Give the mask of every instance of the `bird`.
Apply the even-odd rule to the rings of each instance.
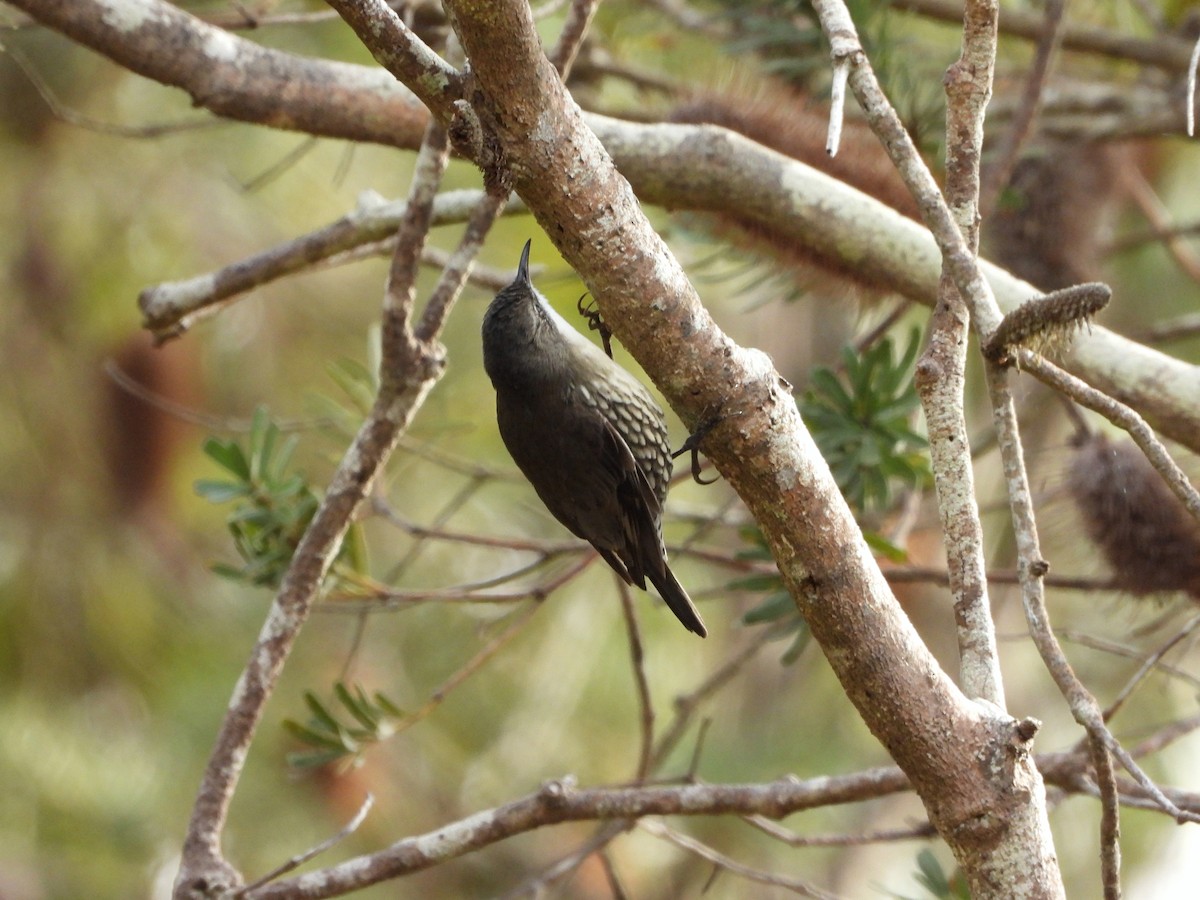
[[[495,389],[497,426],[509,454],[551,514],[574,535],[587,541],[625,582],[646,591],[648,580],[688,631],[705,638],[708,632],[693,602],[668,565],[660,521],[673,467],[665,416],[644,385],[569,324],[532,285],[529,270],[530,240],[524,245],[515,279],[497,293],[482,317],[483,366]]]

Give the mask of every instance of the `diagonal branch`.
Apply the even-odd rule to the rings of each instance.
[[[497,808],[483,811],[428,833],[402,840],[377,853],[354,858],[323,870],[275,882],[247,895],[255,900],[281,900],[298,896],[313,899],[335,896],[436,865],[521,833],[554,824],[585,820],[632,820],[649,815],[714,815],[735,812],[778,818],[808,808],[848,802],[907,789],[908,781],[898,770],[886,768],[804,781],[790,777],[764,784],[734,785],[694,785],[647,787],[576,789],[568,780],[548,782],[537,792]]]
[[[414,342],[408,323],[413,288],[404,282],[415,277],[420,248],[428,228],[433,197],[445,160],[444,141],[433,129],[417,167],[426,182],[415,181],[401,229],[397,261],[393,266],[384,310],[382,386],[371,411],[342,460],[319,507],[297,547],[248,662],[236,686],[207,765],[189,823],[175,888],[177,898],[210,896],[216,887],[237,887],[241,878],[223,858],[220,843],[226,817],[262,712],[354,516],[401,434],[442,372],[444,361],[440,348]]]

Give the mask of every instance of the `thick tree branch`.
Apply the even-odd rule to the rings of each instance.
[[[928,305],[934,304],[940,259],[927,231],[845,185],[730,132],[710,126],[643,125],[592,114],[585,117],[643,201],[675,209],[695,209],[733,216],[808,251],[816,264],[882,285]],[[199,104],[229,118],[320,135],[412,148],[417,147],[429,114],[404,86],[373,68],[307,59],[262,47],[231,35],[157,0],[12,0],[34,18],[143,75],[190,92]],[[1200,452],[1200,373],[1198,369],[1096,327],[1077,342],[1071,368],[1091,384],[1135,408],[1164,434]],[[984,270],[1002,308],[1008,310],[1040,292],[985,263]],[[178,64],[174,42],[207,64],[194,69]],[[230,58],[209,57],[202,49],[209,45],[229,48]],[[144,20],[146,29],[116,27],[115,22]],[[1179,122],[1171,127],[1183,132],[1183,107],[1173,104]],[[1089,112],[1086,119],[1093,123],[1099,113]],[[173,39],[165,41],[169,22]]]
[[[876,799],[909,790],[912,785],[898,767],[882,767],[854,773],[803,780],[789,777],[762,784],[691,785],[576,788],[567,780],[549,782],[535,793],[495,809],[482,811],[422,835],[405,838],[376,853],[360,856],[323,870],[259,886],[243,895],[252,898],[316,898],[336,896],[431,867],[531,830],[570,821],[605,821],[618,824],[656,815],[699,816],[734,814],[756,817],[758,825],[805,810]],[[1038,755],[1037,764],[1049,783],[1069,793],[1097,794],[1087,753],[1063,752]],[[1118,780],[1123,805],[1160,810],[1145,803],[1145,793],[1133,783]],[[1200,797],[1193,793],[1171,789],[1170,795],[1183,809],[1200,809]],[[799,839],[787,841],[798,846],[825,845],[831,841]],[[565,861],[573,867],[580,861],[574,853]],[[772,835],[787,839],[780,829],[771,829]],[[839,842],[862,842],[860,835]],[[603,836],[610,839],[616,832],[602,831]],[[589,844],[586,853],[596,848]]]
[[[956,307],[967,313],[977,332],[989,335],[1000,322],[999,308],[975,257],[978,229],[979,165],[984,110],[990,91],[999,4],[985,0],[966,4],[963,53],[947,75],[948,108],[947,195],[945,200],[883,92],[860,45],[849,12],[840,0],[814,0],[814,6],[830,44],[835,65],[842,60],[850,65],[849,84],[873,131],[883,144],[914,199],[939,248],[942,260],[941,327],[935,321],[934,336],[925,364],[947,369],[938,375],[957,381],[966,342],[966,315],[952,315]],[[1010,772],[1025,801],[1011,807],[1002,829],[981,828],[978,833],[949,842],[976,897],[1006,897],[1022,894],[1044,897],[1063,897],[1064,889],[1050,832],[1041,776],[1025,757]],[[1018,513],[1029,496],[1011,396],[992,382],[993,411],[1004,447],[1016,453],[1017,466],[1011,467],[1012,453],[1005,460],[1015,527],[1027,524]],[[978,668],[995,662],[995,639],[988,610],[970,593],[956,599],[960,622],[960,644],[965,658]],[[961,546],[979,538],[968,526],[976,513],[973,496],[967,496],[954,507],[955,519],[947,522],[948,531]],[[1023,556],[1021,568],[1023,591],[1041,592],[1040,574]],[[969,485],[970,463],[958,465],[955,472]],[[1018,540],[1031,538],[1036,551],[1036,531],[1019,533]],[[984,584],[982,573],[975,573],[969,584]],[[940,492],[939,498],[961,496],[949,490]],[[937,398],[927,382],[926,397]],[[975,682],[986,685],[987,680],[976,673]],[[967,493],[962,483],[953,489]],[[1019,854],[1021,866],[1011,864]],[[945,397],[943,403],[961,403]]]
[[[682,272],[645,220],[628,184],[619,176],[545,58],[523,2],[448,4],[477,83],[471,106],[484,131],[506,160],[516,190],[597,298],[611,326],[687,422],[724,412],[705,448],[753,511],[811,628],[859,712],[916,784],[940,830],[950,841],[962,841],[970,823],[1003,821],[999,809],[1028,805],[1024,749],[1032,730],[968,702],[942,673],[891,596],[851,516],[802,424],[789,391],[762,356],[735,346],[711,321]],[[372,28],[358,28],[363,41],[376,40]],[[946,771],[955,771],[953,790],[946,792]],[[1014,771],[1023,785],[1011,794]],[[978,766],[981,751],[991,762]]]
[[[230,119],[356,141],[377,141],[389,134],[407,134],[409,147],[416,147],[428,116],[426,108],[383,71],[362,66],[308,58],[264,47],[209,24],[168,3],[155,0],[20,0],[13,4],[43,24],[104,55],[133,72],[163,84],[186,90],[195,105]]]

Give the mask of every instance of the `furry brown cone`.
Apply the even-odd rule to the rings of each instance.
[[[1103,435],[1089,434],[1079,439],[1067,477],[1067,486],[1082,516],[1088,536],[1097,545],[1113,571],[1114,582],[1122,589],[1138,597],[1156,593],[1182,591],[1200,601],[1200,528],[1138,448],[1128,440],[1112,441]]]

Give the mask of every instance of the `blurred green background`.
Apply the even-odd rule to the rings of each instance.
[[[25,27],[6,36],[0,74],[0,499],[0,899],[166,897],[195,790],[219,720],[262,621],[271,594],[211,574],[211,564],[236,562],[221,509],[195,495],[194,481],[221,475],[200,449],[207,435],[240,439],[259,405],[301,437],[296,462],[319,492],[347,442],[329,411],[355,408],[332,371],[347,361],[366,366],[387,263],[376,259],[266,286],[159,350],[139,331],[138,291],[151,284],[207,272],[337,219],[368,189],[390,198],[405,195],[412,154],[211,121],[181,95],[131,75],[52,34]],[[296,773],[285,760],[299,746],[280,723],[306,719],[305,691],[327,698],[343,676],[414,711],[525,609],[522,604],[422,603],[360,619],[330,603],[310,620],[262,724],[233,809],[226,850],[251,878],[338,831],[370,791],[377,805],[360,830],[319,862],[373,849],[533,791],[543,780],[573,774],[582,785],[628,781],[638,764],[639,713],[621,608],[609,574],[595,565],[542,605],[513,639],[419,724],[366,753],[361,767]],[[471,534],[565,539],[522,481],[449,469],[438,453],[509,477],[514,472],[496,433],[479,351],[478,324],[491,289],[468,288],[444,334],[450,363],[379,490],[405,519]],[[839,773],[888,762],[842,695],[815,646],[783,666],[784,640],[757,654],[722,691],[704,703],[658,777],[686,773],[706,721],[696,774],[714,783]],[[696,279],[719,324],[742,343],[765,348],[799,389],[813,364],[836,366],[841,344],[881,319],[882,310],[811,291],[801,298],[746,252],[731,254],[697,222],[650,211]],[[762,598],[726,588],[734,573],[687,557],[677,567],[705,614],[713,639],[695,641],[651,597],[636,595],[659,728],[674,716],[674,704],[760,635],[740,618]],[[673,823],[750,865],[830,885],[849,897],[929,896],[914,878],[921,841],[869,847],[790,850],[737,821],[698,820]],[[582,824],[542,830],[361,896],[501,896],[579,845],[594,828]],[[376,517],[364,527],[374,576],[411,590],[454,587],[520,567],[528,555],[460,542],[426,542],[396,571],[415,539]],[[1011,710],[1044,720],[1039,750],[1069,747],[1079,735],[1026,640],[1015,593],[995,591]],[[1196,288],[1153,246],[1105,264],[1119,297],[1104,323],[1129,330],[1195,306]],[[1060,492],[1066,425],[1030,428],[1030,464],[1045,512],[1042,525],[1056,573],[1102,573]],[[614,843],[613,863],[635,898],[699,896],[711,867],[637,830]],[[694,78],[698,45],[634,3],[605,4],[596,31],[628,59]],[[1162,609],[1104,595],[1063,592],[1051,596],[1053,614],[1071,632],[1144,648],[1166,634],[1130,635]],[[497,225],[480,261],[508,271],[532,235],[538,285],[568,316],[583,288],[526,216]],[[1132,896],[1171,896],[1154,879],[1179,868],[1175,828],[1161,815],[1125,812],[1123,847]],[[745,548],[727,486],[682,482],[671,495],[670,541],[688,540],[702,519],[725,516],[699,543],[727,556]],[[1074,797],[1054,812],[1055,836],[1073,897],[1096,894],[1096,803]],[[923,818],[911,796],[794,816],[788,825],[807,834],[895,827]],[[1158,678],[1121,722],[1123,738],[1194,710],[1194,683]],[[1197,216],[1195,147],[1156,148],[1154,176],[1177,217]],[[262,29],[254,38],[299,52],[366,60],[345,28],[332,24]],[[955,671],[951,613],[939,588],[905,587],[901,597],[936,653]],[[1071,643],[1072,662],[1104,702],[1138,666],[1112,650]],[[997,566],[1012,565],[996,461],[985,453],[978,478]],[[708,47],[702,60],[708,86],[752,90],[760,69]],[[1182,787],[1197,745],[1184,741],[1151,764],[1154,773]],[[594,859],[551,896],[612,896]],[[169,414],[120,388],[105,370],[113,365],[190,415]],[[783,896],[722,874],[707,897]],[[940,560],[928,500],[913,542],[927,559]],[[935,79],[957,50],[949,29],[928,69]],[[1055,408],[1022,378],[1021,402],[1034,412]],[[476,172],[455,163],[446,187],[475,187]],[[119,133],[168,123],[200,124],[151,137]],[[620,83],[600,98],[617,107],[638,97]],[[18,62],[33,70],[62,109],[54,112]],[[458,232],[446,227],[432,241],[451,249]],[[969,420],[986,431],[988,411],[981,402]],[[1169,348],[1194,361],[1194,341]],[[910,312],[898,339],[924,315]]]

